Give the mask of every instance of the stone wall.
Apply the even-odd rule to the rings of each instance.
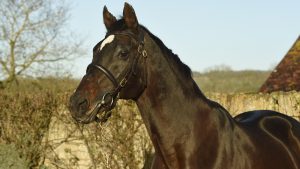
[[[84,126],[77,125],[70,117],[69,113],[63,108],[60,114],[53,117],[48,134],[45,138],[43,143],[48,146],[45,152],[45,164],[51,168],[78,168],[82,169],[89,168],[126,168],[131,169],[138,168],[142,168],[147,156],[153,152],[152,146],[138,112],[134,103],[121,101],[118,105],[113,115],[106,124],[102,125],[98,124],[91,124]],[[210,93],[207,94],[209,98],[221,104],[234,116],[242,112],[260,109],[265,109],[278,111],[299,120],[300,116],[300,93],[294,92],[278,92],[270,94],[259,94],[255,93],[243,94],[232,94]]]
[[[212,93],[208,94],[209,98],[216,101],[226,108],[230,113],[231,115],[235,116],[239,114],[247,111],[258,110],[272,110],[277,111],[292,117],[299,120],[300,114],[300,92],[275,92],[270,94],[255,93],[241,94],[230,94]]]

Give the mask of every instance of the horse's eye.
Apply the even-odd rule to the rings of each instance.
[[[127,51],[121,51],[119,55],[120,58],[123,59],[127,59],[129,55],[129,52]]]

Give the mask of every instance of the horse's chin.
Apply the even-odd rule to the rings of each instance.
[[[92,106],[92,108],[85,113],[84,117],[80,118],[75,118],[77,122],[84,124],[87,124],[95,121],[96,122],[100,121],[99,120],[98,116],[97,118],[98,113],[102,112],[104,110],[100,110],[102,109],[101,106],[99,108],[98,104],[94,104],[96,105]]]

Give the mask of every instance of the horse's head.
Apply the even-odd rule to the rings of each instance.
[[[125,3],[122,19],[118,20],[104,7],[103,14],[104,23],[107,29],[107,33],[104,39],[95,46],[93,50],[93,56],[92,63],[87,67],[86,74],[82,79],[74,94],[70,98],[69,108],[72,115],[78,122],[87,123],[97,120],[102,121],[106,120],[107,116],[106,112],[110,111],[115,105],[118,98],[125,99],[137,99],[146,87],[146,60],[147,54],[144,48],[144,32],[138,23],[134,10],[129,4]],[[97,116],[98,112],[101,115],[100,120]]]

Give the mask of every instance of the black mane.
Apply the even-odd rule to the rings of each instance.
[[[163,42],[156,36],[150,32],[147,28],[141,25],[140,25],[144,31],[146,31],[150,36],[156,43],[160,48],[162,51],[163,52],[169,56],[169,58],[173,59],[173,60],[178,66],[178,67],[182,73],[183,72],[185,77],[190,77],[192,76],[191,71],[191,69],[185,64],[181,61],[177,54],[174,54],[171,49],[167,48]]]
[[[145,32],[149,34],[150,37],[154,40],[164,54],[165,53],[171,59],[175,62],[180,71],[181,72],[183,73],[185,77],[192,77],[191,69],[185,64],[182,62],[178,56],[179,55],[174,54],[171,49],[167,48],[163,42],[157,37],[153,34],[145,27],[142,25],[139,26],[145,31]],[[111,34],[112,32],[119,31],[123,31],[127,29],[128,29],[125,23],[123,18],[121,18],[113,24],[109,31],[108,30],[107,35]]]

